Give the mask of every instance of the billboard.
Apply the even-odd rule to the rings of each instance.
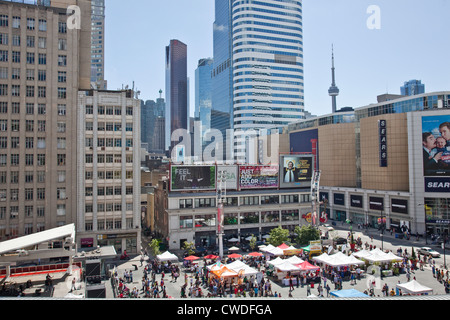
[[[314,159],[315,163],[314,164],[314,169],[319,171],[319,146],[318,129],[314,129],[308,130],[298,132],[290,133],[289,139],[290,141],[290,153],[308,153],[312,154],[315,158]]]
[[[438,193],[443,192],[450,192],[449,185],[450,187],[450,115],[438,115],[436,116],[426,116],[422,117],[422,138],[423,160],[423,168],[425,184],[425,192],[434,192]]]
[[[279,182],[279,165],[257,165],[255,166],[239,166],[239,188],[242,189],[267,188],[278,188]]]
[[[422,136],[423,158],[423,162],[424,176],[450,176],[450,115],[440,115],[438,116],[426,116],[422,117]]]
[[[314,155],[285,155],[280,157],[280,188],[310,187],[313,174],[314,170]]]
[[[203,166],[173,165],[170,170],[170,191],[206,190],[216,190],[216,166]]]
[[[237,190],[238,182],[238,166],[234,165],[218,165],[217,168],[217,180],[218,184],[222,183],[221,182],[221,177],[223,174],[223,182],[224,186],[223,187],[227,190]],[[219,185],[217,186],[219,189]]]

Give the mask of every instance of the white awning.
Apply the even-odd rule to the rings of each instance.
[[[5,241],[0,242],[0,254],[3,254],[26,248],[37,244],[54,240],[70,237],[74,243],[75,239],[75,224],[70,224],[64,226],[51,229],[36,233]]]

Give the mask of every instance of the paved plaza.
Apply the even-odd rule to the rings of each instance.
[[[393,251],[395,254],[399,247],[405,250],[411,251],[412,247],[418,248],[425,245],[424,239],[413,239],[407,240],[399,239],[389,234],[385,234],[382,241],[379,232],[373,229],[364,234],[358,230],[354,231],[357,237],[361,238],[363,244],[366,242],[381,249]],[[294,285],[294,290],[290,289],[289,285],[283,285],[280,281],[273,278],[265,276],[265,280],[269,280],[272,287],[272,293],[277,293],[277,297],[271,297],[268,299],[309,299],[313,298],[322,299],[327,298],[327,292],[323,289],[323,297],[319,297],[318,285],[316,284],[313,288],[309,288],[309,295],[307,286],[298,286]],[[127,287],[131,289],[135,286],[140,292],[139,297],[144,297],[141,281],[143,276],[144,268],[145,264],[154,257],[147,257],[142,267],[139,255],[130,260],[119,262],[117,266],[118,276],[123,278],[125,270],[132,271],[134,280],[130,283],[126,283]],[[445,289],[443,283],[438,281],[433,275],[431,265],[427,264],[422,270],[416,270],[411,273],[411,280],[414,279],[421,284],[433,289],[433,296],[446,299],[450,296],[445,293]],[[185,282],[185,275],[187,278],[188,288],[190,285],[190,278],[193,274],[188,270],[187,272],[182,266],[181,252],[177,252],[180,257],[179,262],[181,273],[177,281],[173,281],[170,274],[166,274],[164,280],[167,295],[173,299],[181,299],[181,287]],[[374,288],[375,297],[383,297],[382,288],[386,283],[390,290],[395,287],[399,283],[404,283],[408,282],[407,275],[404,273],[397,276],[392,276],[382,277],[379,283]],[[343,281],[342,285],[342,289],[355,289],[361,292],[369,292],[370,286],[370,281],[364,277],[352,284],[351,281]],[[436,268],[441,268],[444,262],[442,250],[428,242],[428,245],[441,252],[441,257],[434,259]],[[111,281],[105,282],[107,289],[107,298],[114,298]],[[337,230],[340,236],[346,237],[348,233],[347,226],[341,226],[341,230]],[[226,298],[241,299],[249,299],[243,296],[238,297],[228,294]],[[335,290],[334,284],[331,280],[327,280],[331,289],[330,292]],[[157,274],[155,279],[159,282],[161,279],[161,274]],[[201,288],[205,294],[208,292],[206,287]],[[204,266],[204,260],[198,262],[200,266]],[[222,299],[219,297],[214,297],[210,299]],[[332,297],[330,295],[330,299],[337,299]]]

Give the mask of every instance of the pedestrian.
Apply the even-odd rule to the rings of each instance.
[[[77,290],[76,287],[76,278],[74,277],[73,276],[71,288],[70,292],[74,291],[72,290]]]

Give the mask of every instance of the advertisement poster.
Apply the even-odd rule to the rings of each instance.
[[[238,182],[238,166],[234,165],[218,165],[217,168],[217,178],[218,188],[219,188],[221,183],[223,183],[223,187],[227,190],[237,190]]]
[[[279,166],[270,165],[268,166],[239,166],[239,183],[240,189],[266,188],[278,188],[278,182]]]
[[[437,116],[428,116],[422,117],[422,138],[423,160],[423,170],[425,179],[425,192],[446,192],[446,193],[450,192],[450,115],[441,115]]]
[[[170,181],[171,191],[178,191],[201,190],[216,190],[216,166],[177,166],[175,165],[171,167],[171,172]]]
[[[319,170],[319,148],[318,129],[311,129],[313,130],[308,130],[297,132],[291,133],[289,137],[290,141],[290,153],[309,153],[313,155],[315,163],[314,164],[314,170]]]
[[[309,187],[312,177],[314,169],[314,157],[311,155],[287,155],[280,157],[280,188]]]

